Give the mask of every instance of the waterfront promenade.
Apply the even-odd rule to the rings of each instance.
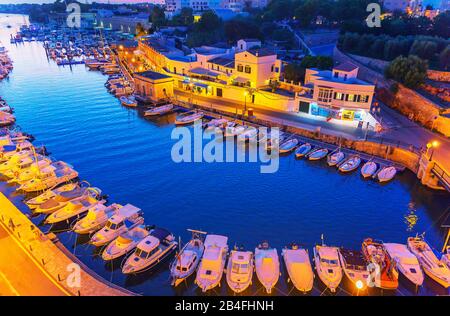
[[[133,293],[108,282],[90,270],[69,253],[67,249],[54,237],[44,234],[18,209],[8,200],[4,194],[0,192],[0,246],[2,250],[0,257],[0,295],[46,295],[69,296],[116,296],[133,295]],[[76,269],[75,262],[80,269]],[[22,272],[26,270],[26,275]]]

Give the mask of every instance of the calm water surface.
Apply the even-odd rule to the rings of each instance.
[[[40,43],[9,44],[9,34],[13,30],[5,28],[7,24],[20,25],[24,18],[0,15],[0,36],[16,66],[9,78],[0,83],[0,94],[14,107],[18,125],[36,137],[36,144],[45,144],[53,157],[70,163],[78,170],[81,178],[102,189],[111,202],[135,204],[145,211],[146,223],[165,227],[184,240],[189,238],[186,228],[194,228],[229,236],[229,245],[239,244],[251,250],[263,239],[280,249],[294,240],[312,248],[323,232],[327,243],[359,249],[363,239],[369,236],[391,242],[405,243],[408,236],[426,231],[428,240],[438,249],[443,243],[443,233],[438,227],[450,200],[447,194],[428,190],[421,186],[412,173],[406,171],[389,184],[381,185],[373,181],[364,181],[358,172],[344,176],[322,162],[296,161],[292,155],[281,159],[279,172],[272,174],[260,174],[258,163],[205,163],[175,164],[171,159],[173,115],[154,121],[144,119],[138,110],[124,108],[104,87],[106,77],[97,72],[91,72],[82,65],[71,67],[58,67],[53,61],[49,61]],[[151,295],[194,295],[199,294],[191,278],[187,286],[182,285],[174,291],[169,284],[168,263],[161,265],[157,271],[129,278],[121,274],[119,266],[107,267],[92,247],[88,246],[73,233],[66,232],[59,235],[64,244],[94,270],[105,278],[139,293]],[[23,197],[14,194],[14,188],[2,184],[1,189],[10,195],[15,204],[27,211],[21,202]],[[291,292],[291,286],[286,283],[285,270],[277,287],[279,295]],[[420,294],[431,294],[438,290],[431,282],[427,282]],[[247,294],[263,294],[255,277],[255,282]],[[212,294],[227,293],[226,281]],[[396,294],[411,294],[410,290],[403,285]],[[316,280],[314,295],[321,293],[322,287]],[[345,284],[340,294],[352,291]],[[39,224],[42,218],[34,218],[35,223]]]

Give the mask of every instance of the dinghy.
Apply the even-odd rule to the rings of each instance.
[[[132,96],[121,96],[119,99],[122,105],[128,107],[137,107],[137,103],[136,99]]]
[[[345,158],[345,154],[342,152],[340,150],[329,155],[327,159],[327,162],[329,166],[335,166],[341,162]]]
[[[275,133],[271,129],[270,133],[266,134],[261,137],[263,138],[258,141],[261,143],[265,143],[265,147],[266,151],[271,151],[273,147],[278,146],[282,143],[285,138],[286,140],[286,135],[282,132]]]
[[[339,259],[338,248],[336,247],[331,247],[323,245],[316,245],[313,249],[314,254],[313,254],[315,266],[319,278],[331,292],[335,292],[341,282],[343,274]]]
[[[201,120],[203,118],[204,114],[203,112],[195,112],[195,113],[185,116],[178,118],[175,121],[175,125],[179,126],[180,125],[186,125],[194,123],[197,121]]]
[[[227,283],[233,292],[240,293],[244,291],[249,287],[252,282],[253,270],[254,270],[253,253],[249,251],[232,250],[229,257],[227,267],[226,277]]]
[[[139,225],[120,235],[116,238],[106,246],[102,253],[102,260],[108,261],[116,259],[121,257],[125,255],[129,252],[136,248],[139,243],[150,234],[147,228],[143,225]]]
[[[226,127],[229,121],[227,119],[221,118],[215,118],[217,119],[213,119],[205,124],[205,126],[204,126],[206,130],[213,130],[217,128],[222,128]]]
[[[269,295],[272,291],[272,289],[278,281],[280,274],[280,267],[278,254],[276,248],[271,248],[267,242],[263,242],[263,243],[257,246],[255,250],[255,260],[256,274],[260,282],[266,290]]]
[[[281,143],[280,144],[279,149],[279,153],[282,154],[287,154],[291,152],[295,149],[298,144],[298,139],[294,138],[292,139],[290,139]]]
[[[36,208],[47,201],[55,197],[61,193],[71,191],[75,189],[79,185],[76,183],[71,183],[60,186],[54,189],[50,189],[39,195],[26,201],[25,203],[30,209],[34,209]]]
[[[397,172],[397,170],[396,168],[392,166],[387,166],[389,167],[384,167],[378,172],[377,176],[379,180],[380,183],[391,181],[389,180],[393,179]]]
[[[376,163],[372,161],[368,161],[363,165],[361,169],[361,173],[364,178],[372,177],[375,173],[376,172],[378,167]]]
[[[408,280],[414,285],[418,287],[422,285],[424,280],[424,276],[418,260],[416,256],[408,250],[407,246],[402,244],[394,243],[384,243],[385,248],[392,261],[395,262],[396,267],[405,277]]]
[[[282,250],[282,254],[289,277],[289,279],[297,290],[304,293],[311,291],[313,287],[314,279],[314,274],[307,249],[301,248],[298,245],[294,244],[289,247]]]
[[[409,249],[417,258],[426,275],[439,284],[445,288],[450,288],[450,269],[443,263],[438,259],[429,245],[425,241],[422,237],[416,236],[418,237],[408,237],[407,244]]]
[[[190,276],[195,272],[199,264],[203,254],[205,248],[202,235],[207,234],[204,232],[192,230],[188,230],[192,232],[192,237],[190,241],[184,245],[180,252],[176,255],[174,260],[170,266],[170,273],[172,280],[171,285],[176,287]]]
[[[347,160],[339,166],[339,171],[346,173],[351,172],[357,169],[361,162],[361,158],[358,156],[353,156]]]
[[[203,292],[207,291],[214,288],[219,285],[224,271],[226,257],[228,252],[227,237],[219,235],[207,235],[205,241],[205,250],[198,269],[195,282]]]
[[[306,144],[303,144],[296,149],[295,154],[296,158],[300,158],[303,157],[311,151],[312,147],[312,145],[308,143],[304,143]]]
[[[122,268],[122,273],[127,274],[134,274],[150,270],[174,252],[178,244],[176,241],[174,236],[168,231],[162,228],[156,228],[151,231],[149,235],[139,242],[134,253],[127,258]]]
[[[102,246],[110,242],[114,239],[120,235],[137,226],[144,224],[144,220],[142,210],[130,204],[126,204],[126,205],[119,209],[118,213],[109,218],[104,227],[94,234],[90,240],[90,243],[97,247]]]
[[[249,141],[256,140],[256,139],[258,135],[258,131],[255,127],[251,126],[247,126],[244,131],[237,136],[237,140],[240,142],[245,142]]]
[[[93,208],[89,209],[87,215],[75,223],[72,229],[75,233],[80,234],[87,234],[92,233],[98,230],[104,226],[108,220],[110,218],[115,215],[119,213],[119,210],[124,206],[115,203],[116,207],[108,207],[104,206],[104,207]]]
[[[322,148],[317,150],[316,150],[308,155],[308,159],[312,161],[316,161],[321,159],[325,157],[328,153],[328,149],[324,148]]]
[[[352,284],[359,290],[363,290],[366,288],[369,276],[369,273],[367,269],[367,263],[365,260],[361,251],[347,249],[345,248],[339,248],[339,257],[341,265],[345,275]]]
[[[227,137],[235,137],[245,131],[245,127],[241,125],[235,124],[229,124],[225,129],[224,136]]]
[[[174,106],[172,105],[174,104],[166,104],[168,105],[164,105],[157,107],[155,107],[144,112],[144,116],[154,116],[163,115],[168,113],[172,111]]]
[[[398,271],[396,270],[395,263],[391,259],[387,253],[385,248],[382,242],[373,240],[372,238],[368,238],[363,241],[362,246],[362,252],[366,261],[374,264],[379,266],[380,270],[380,277],[375,280],[375,286],[380,288],[389,290],[393,290],[397,289],[398,285]]]

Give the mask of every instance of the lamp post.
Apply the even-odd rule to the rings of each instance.
[[[435,149],[436,148],[439,146],[439,142],[435,140],[429,143],[427,143],[427,153],[431,150],[430,154],[429,155],[429,160],[431,163],[432,159]]]

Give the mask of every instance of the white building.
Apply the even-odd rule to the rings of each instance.
[[[180,12],[183,7],[188,7],[192,8],[194,12],[201,12],[209,10],[222,9],[227,9],[233,12],[237,13],[242,12],[244,8],[248,7],[255,8],[264,8],[268,4],[270,0],[165,0],[166,12],[167,16],[171,16]]]

